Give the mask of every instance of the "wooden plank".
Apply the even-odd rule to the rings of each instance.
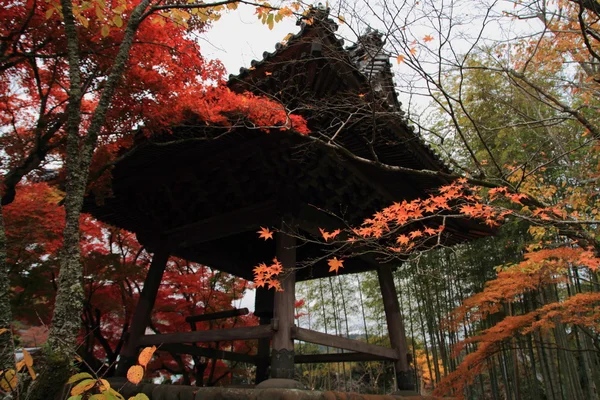
[[[292,329],[292,335],[295,339],[307,342],[336,348],[340,348],[357,352],[383,357],[387,359],[394,360],[398,360],[398,354],[396,350],[385,347],[370,344],[359,341],[315,331],[294,326]]]
[[[243,308],[239,309],[234,309],[212,313],[202,314],[189,316],[184,319],[188,323],[192,323],[219,319],[228,318],[244,315],[247,315],[249,312],[248,308]]]
[[[314,354],[309,354],[295,355],[294,360],[295,364],[310,363],[325,363],[348,362],[382,361],[390,361],[390,358],[364,353],[353,352],[351,353],[336,353]]]
[[[159,351],[165,351],[178,354],[186,354],[203,357],[220,359],[237,362],[243,362],[252,364],[256,363],[257,357],[256,355],[238,353],[210,348],[205,348],[182,344],[172,343],[170,344],[165,344],[156,349]]]
[[[166,334],[146,335],[141,337],[138,342],[140,346],[145,346],[178,343],[210,342],[219,341],[247,340],[264,338],[265,337],[272,337],[273,331],[270,325],[260,325],[262,326],[243,327],[204,331],[181,332]]]
[[[274,222],[277,214],[275,201],[268,201],[247,207],[238,209],[228,213],[224,213],[204,220],[199,221],[167,231],[165,235],[167,238],[170,247],[183,247],[211,241],[232,235],[238,233],[257,229],[257,227],[263,225],[268,226]]]

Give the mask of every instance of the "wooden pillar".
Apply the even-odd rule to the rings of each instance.
[[[138,348],[138,341],[140,337],[144,335],[146,328],[150,323],[152,311],[169,255],[168,251],[164,248],[160,248],[154,253],[151,264],[149,269],[133,316],[125,345],[120,355],[120,359],[116,374],[118,376],[125,376],[130,366],[136,363]]]
[[[259,317],[259,325],[265,325],[270,324],[273,317],[274,297],[274,291],[264,288],[257,288],[255,294],[255,306],[254,315]],[[270,338],[263,338],[258,340],[258,357],[256,365],[255,385],[269,378],[267,374],[270,361],[269,359],[270,353]]]
[[[294,379],[294,343],[291,335],[291,331],[294,324],[295,284],[296,248],[296,239],[279,232],[276,236],[276,254],[278,261],[283,265],[283,271],[280,275],[280,280],[283,291],[274,293],[274,318],[277,329],[272,339],[271,365],[270,378]]]
[[[413,375],[409,365],[408,356],[409,355],[404,326],[400,310],[398,299],[391,268],[381,266],[377,268],[379,282],[383,300],[390,341],[392,348],[396,349],[399,355],[399,359],[395,363],[397,386],[398,390],[415,390]]]

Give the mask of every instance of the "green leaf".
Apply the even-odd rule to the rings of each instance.
[[[77,396],[72,396],[67,399],[68,400],[80,400],[82,399],[82,395],[75,395]]]
[[[82,372],[72,376],[67,382],[67,384],[70,384],[78,381],[84,379],[89,378],[93,379],[93,376],[90,374],[86,372]]]
[[[120,400],[124,400],[124,397],[118,392],[112,388],[110,388],[108,392],[114,396],[118,399]]]
[[[109,35],[110,30],[108,25],[104,25],[103,27],[102,25],[101,32],[102,36],[105,37]]]

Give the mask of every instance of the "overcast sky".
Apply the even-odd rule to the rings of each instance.
[[[274,51],[276,43],[282,40],[289,33],[295,33],[299,31],[299,27],[295,25],[295,19],[287,18],[276,24],[272,31],[260,22],[254,13],[254,7],[241,5],[236,11],[223,14],[222,18],[211,26],[201,39],[202,52],[205,57],[222,60],[229,74],[237,74],[240,67],[249,67],[252,59],[261,60],[263,51]]]

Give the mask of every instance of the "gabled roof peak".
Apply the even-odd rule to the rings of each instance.
[[[296,25],[300,26],[303,28],[307,25],[324,25],[332,32],[337,31],[338,27],[335,21],[329,18],[330,8],[322,3],[318,3],[317,5],[313,5],[297,20]]]

